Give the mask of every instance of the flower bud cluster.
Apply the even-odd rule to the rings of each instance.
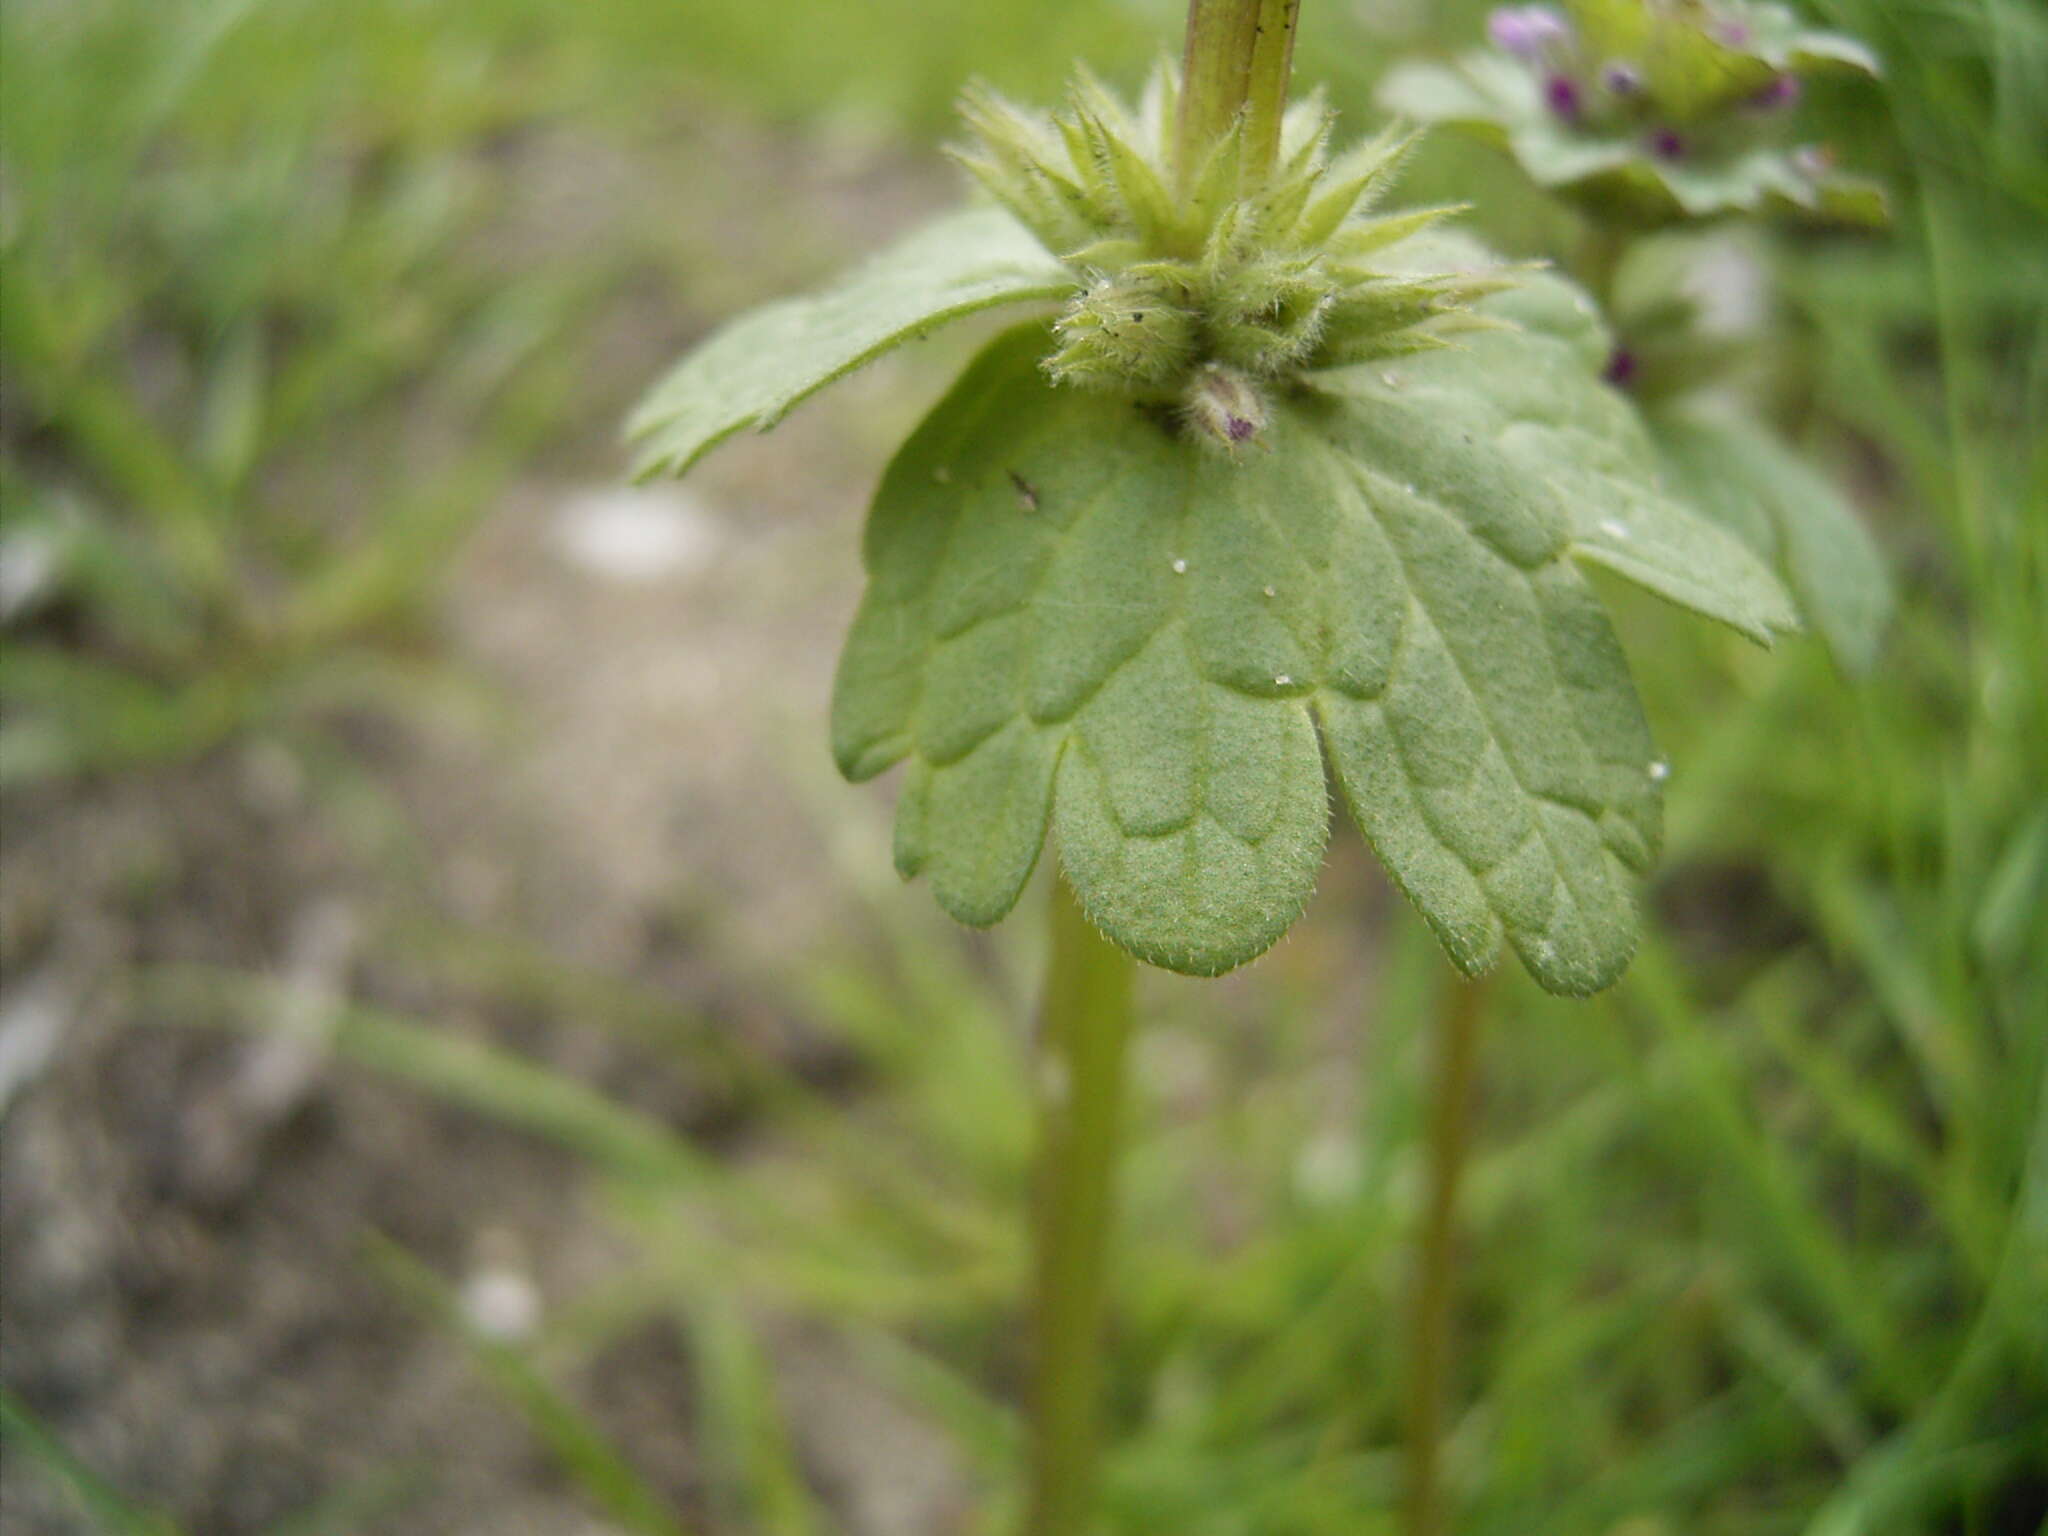
[[[1454,331],[1484,324],[1467,306],[1509,282],[1501,272],[1415,270],[1414,252],[1395,249],[1457,209],[1439,208],[1375,215],[1415,136],[1394,130],[1340,155],[1328,151],[1334,116],[1317,99],[1298,104],[1287,113],[1277,164],[1270,169],[1249,164],[1241,122],[1189,165],[1176,164],[1177,80],[1163,65],[1132,108],[1084,72],[1062,112],[1032,114],[983,89],[968,92],[962,111],[976,138],[954,156],[1075,275],[1077,291],[1054,325],[1058,344],[1043,366],[1056,383],[1115,390],[1173,404],[1192,435],[1231,449],[1256,437],[1267,416],[1260,391],[1306,372],[1445,346]]]
[[[1487,29],[1494,46],[1538,72],[1545,107],[1562,122],[1597,129],[1636,129],[1651,152],[1667,160],[1685,157],[1696,134],[1715,140],[1768,137],[1767,119],[1797,104],[1801,94],[1800,71],[1830,62],[1874,69],[1867,54],[1837,38],[1822,56],[1809,51],[1818,34],[1799,34],[1781,8],[1730,3],[1615,3],[1611,0],[1569,0],[1572,17],[1544,4],[1505,6],[1492,11]]]
[[[1457,121],[1501,137],[1538,183],[1572,194],[1600,218],[1651,224],[1785,205],[1831,223],[1882,223],[1885,209],[1877,189],[1835,173],[1824,157],[1792,146],[1793,116],[1808,77],[1830,72],[1876,74],[1875,58],[1851,38],[1805,29],[1784,6],[1740,0],[1560,0],[1560,4],[1511,4],[1494,9],[1487,24],[1492,51],[1468,57],[1449,71],[1426,65],[1393,71],[1381,93],[1388,105],[1426,120]]]

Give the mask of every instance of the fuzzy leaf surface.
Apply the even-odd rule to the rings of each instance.
[[[1846,670],[1861,673],[1873,664],[1893,607],[1893,590],[1881,552],[1841,492],[1762,423],[1731,404],[1682,400],[1667,403],[1652,416],[1651,426],[1671,484],[1679,494],[1741,536],[1781,571],[1805,616]]]
[[[1383,387],[1405,393],[1449,427],[1496,446],[1528,477],[1548,486],[1569,514],[1574,552],[1688,609],[1730,626],[1763,644],[1800,623],[1791,597],[1765,560],[1721,524],[1666,494],[1657,450],[1629,398],[1601,381],[1597,371],[1610,343],[1592,305],[1575,287],[1555,277],[1539,275],[1481,305],[1481,312],[1511,322],[1515,330],[1473,333],[1457,348],[1423,354],[1374,376]]]
[[[1037,366],[1050,340],[1035,326],[993,343],[897,455],[876,497],[864,547],[870,582],[842,659],[834,700],[834,752],[847,775],[862,780],[908,758],[898,820],[898,867],[930,876],[941,905],[969,924],[994,923],[1014,905],[1050,828],[1066,873],[1094,922],[1140,959],[1190,974],[1214,975],[1257,956],[1293,923],[1312,889],[1326,839],[1325,753],[1357,822],[1461,969],[1478,974],[1510,944],[1542,985],[1569,994],[1596,991],[1620,975],[1636,942],[1633,884],[1659,843],[1660,793],[1649,735],[1614,634],[1571,554],[1570,520],[1552,488],[1436,405],[1353,369],[1273,401],[1268,450],[1234,460],[1192,443],[1143,406],[1048,386]]]
[[[769,429],[803,398],[937,326],[1003,304],[1066,298],[1078,286],[1075,278],[1005,211],[979,206],[941,217],[821,292],[767,304],[730,323],[693,351],[648,393],[627,425],[628,436],[638,444],[635,478],[682,473],[713,446],[746,428]]]

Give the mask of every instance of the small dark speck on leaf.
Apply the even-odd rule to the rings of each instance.
[[[1008,476],[1016,490],[1021,505],[1026,512],[1037,512],[1039,505],[1039,501],[1037,489],[1014,470],[1008,470]]]

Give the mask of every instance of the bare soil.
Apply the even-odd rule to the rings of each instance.
[[[209,1536],[259,1532],[337,1487],[417,1473],[403,1504],[346,1530],[587,1536],[605,1530],[444,1331],[402,1304],[364,1261],[366,1234],[383,1233],[449,1276],[512,1275],[546,1308],[622,1263],[620,1246],[567,1155],[328,1058],[286,1021],[254,1037],[170,1025],[132,982],[137,973],[193,962],[277,977],[313,999],[344,992],[550,1062],[694,1133],[744,1142],[683,1067],[568,1014],[495,1002],[414,964],[422,927],[481,933],[644,982],[714,1014],[758,1048],[803,1054],[801,1031],[732,987],[727,956],[749,945],[795,953],[837,914],[819,859],[824,714],[832,659],[855,596],[858,514],[884,444],[935,385],[943,361],[895,363],[841,388],[837,410],[801,414],[771,443],[737,443],[682,492],[620,502],[612,412],[713,315],[873,244],[951,194],[945,178],[891,159],[821,164],[801,146],[704,124],[681,132],[658,170],[560,138],[524,143],[496,255],[516,267],[568,239],[601,239],[623,209],[660,195],[685,198],[669,265],[625,284],[604,312],[606,371],[590,414],[484,519],[447,583],[432,639],[480,710],[326,720],[310,757],[298,736],[245,739],[195,764],[12,797],[0,813],[0,1033],[25,1043],[29,1069],[0,1126],[0,1363],[7,1387],[110,1484]],[[800,1455],[846,1530],[903,1536],[957,1529],[965,1494],[936,1434],[816,1339],[779,1329],[776,1355]],[[706,1518],[689,1436],[689,1370],[673,1335],[651,1330],[584,1362],[566,1382],[687,1519]],[[0,1529],[14,1536],[78,1531],[78,1514],[12,1445],[0,1463]],[[704,281],[677,293],[671,274],[695,261]],[[787,209],[802,206],[807,239],[791,247]]]

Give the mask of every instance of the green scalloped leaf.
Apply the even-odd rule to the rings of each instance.
[[[1776,5],[1749,6],[1745,16],[1752,34],[1748,47],[1774,67],[1803,75],[1837,73],[1874,78],[1882,74],[1881,61],[1871,49],[1850,35],[1807,28],[1792,8]]]
[[[1782,572],[1803,613],[1845,669],[1863,673],[1873,664],[1895,601],[1884,558],[1856,513],[1832,482],[1797,455],[1765,425],[1730,404],[1693,400],[1668,402],[1651,416],[1651,427],[1674,490],[1739,535]]]
[[[870,582],[842,659],[834,699],[834,750],[844,772],[861,780],[909,758],[898,819],[898,866],[931,875],[940,904],[967,923],[992,924],[1016,902],[1049,827],[1082,904],[1109,937],[1145,961],[1212,976],[1257,956],[1291,925],[1312,890],[1326,838],[1325,753],[1357,822],[1463,970],[1479,973],[1509,944],[1545,987],[1591,993],[1618,977],[1635,945],[1634,881],[1655,856],[1662,798],[1650,738],[1611,627],[1570,555],[1570,522],[1550,487],[1456,417],[1354,369],[1273,402],[1264,450],[1234,460],[1193,444],[1144,406],[1048,386],[1038,368],[1049,334],[1030,326],[994,342],[902,448],[877,492],[864,547]]]
[[[1382,76],[1374,93],[1379,108],[1397,117],[1430,124],[1446,124],[1505,145],[1510,124],[1544,110],[1537,86],[1527,71],[1511,61],[1492,53],[1469,53],[1449,63],[1410,61],[1393,64]]]
[[[693,351],[648,393],[628,423],[627,436],[638,444],[635,478],[682,473],[712,447],[748,427],[766,431],[810,394],[940,325],[1000,305],[1067,298],[1078,281],[1005,211],[979,206],[941,217],[821,292],[765,305],[726,326]]]
[[[1880,231],[1891,224],[1890,200],[1882,184],[1869,178],[1831,170],[1814,178],[1802,193],[1786,200],[1784,207],[1792,216],[1810,224],[1839,229]]]
[[[1658,452],[1628,397],[1600,381],[1597,370],[1611,343],[1590,300],[1560,277],[1533,275],[1514,291],[1483,302],[1480,312],[1514,322],[1516,331],[1474,333],[1459,348],[1429,353],[1376,373],[1359,370],[1359,388],[1386,400],[1402,395],[1443,423],[1497,449],[1529,479],[1547,487],[1568,513],[1575,554],[1768,646],[1776,633],[1800,627],[1793,600],[1769,565],[1739,538],[1666,494]]]

